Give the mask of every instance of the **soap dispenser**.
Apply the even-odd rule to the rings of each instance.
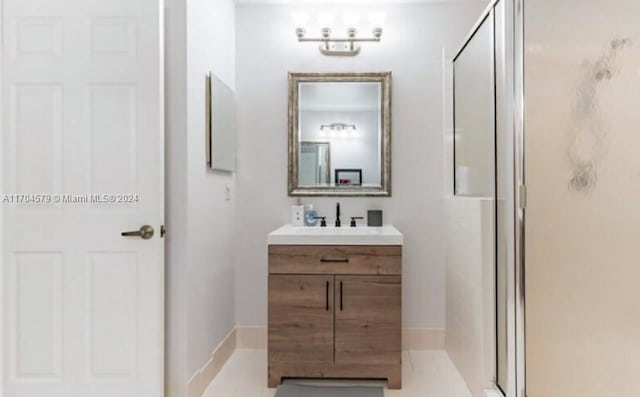
[[[316,226],[318,221],[317,217],[317,213],[318,212],[313,209],[313,204],[307,204],[305,207],[304,218],[305,222],[305,226]]]

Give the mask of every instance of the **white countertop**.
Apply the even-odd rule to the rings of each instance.
[[[285,225],[269,233],[267,241],[269,245],[403,245],[403,235],[393,225],[387,225],[380,227],[369,227],[365,226],[351,227],[347,226],[338,228],[334,227],[321,227],[317,226],[311,227]]]

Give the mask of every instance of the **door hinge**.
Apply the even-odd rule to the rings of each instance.
[[[519,200],[518,205],[520,209],[524,209],[526,208],[527,200],[527,189],[526,185],[519,185],[518,190],[518,194]]]

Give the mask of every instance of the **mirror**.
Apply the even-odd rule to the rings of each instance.
[[[289,195],[294,196],[391,196],[390,166],[391,158],[390,135],[391,73],[289,73]]]
[[[235,172],[236,160],[236,116],[235,95],[232,89],[225,84],[217,77],[211,73],[208,74],[207,97],[207,163],[210,168],[218,171]]]

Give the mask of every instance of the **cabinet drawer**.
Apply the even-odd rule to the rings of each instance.
[[[385,275],[401,275],[402,251],[402,246],[302,246],[270,245],[269,250],[269,274],[334,274]]]

